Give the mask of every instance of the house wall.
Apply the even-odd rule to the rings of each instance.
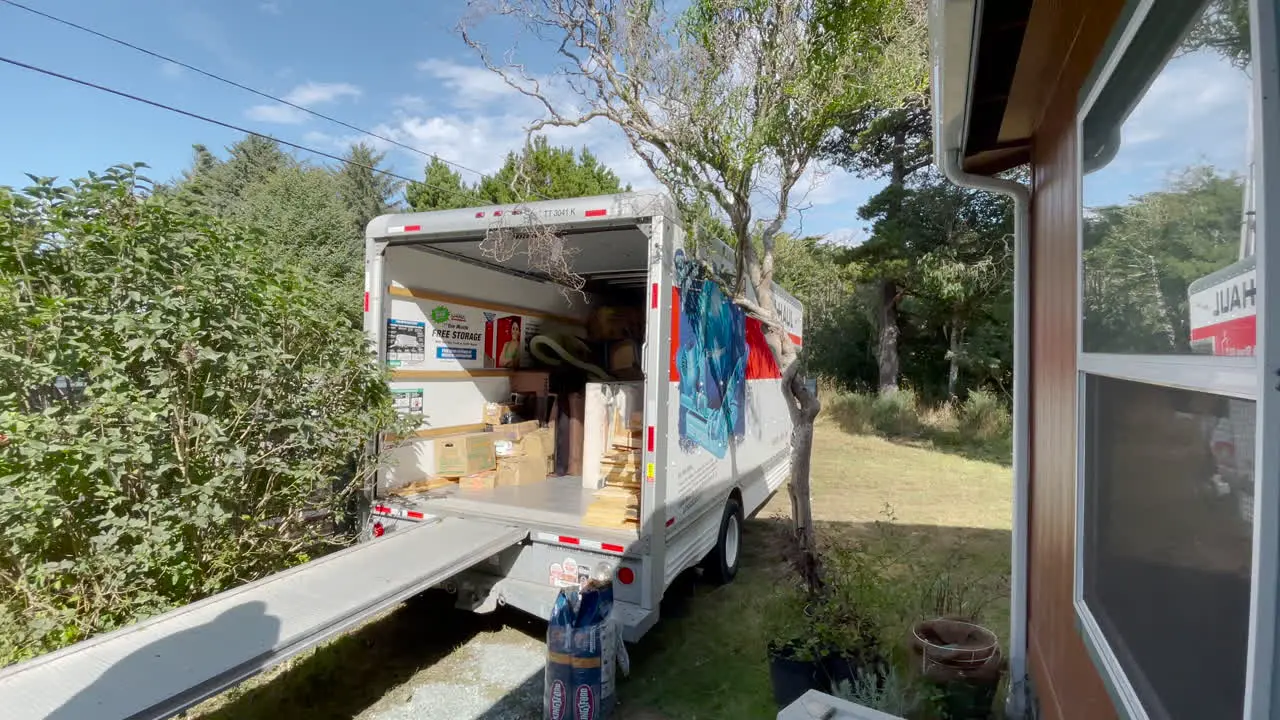
[[[1029,568],[1029,665],[1043,718],[1106,720],[1115,717],[1114,707],[1078,632],[1072,601],[1075,541],[1076,393],[1078,166],[1075,121],[1079,92],[1104,45],[1123,4],[1122,0],[1079,1],[1044,0],[1037,2],[1029,21],[1022,55],[1034,54],[1035,82],[1029,113],[1035,124],[1032,153],[1031,284],[1031,490]]]

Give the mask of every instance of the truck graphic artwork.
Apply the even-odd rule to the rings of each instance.
[[[1256,257],[1249,256],[1217,272],[1193,282],[1188,289],[1190,314],[1190,342],[1193,352],[1217,355],[1253,355],[1255,351],[1257,311],[1256,302]]]
[[[675,254],[675,275],[679,306],[678,342],[675,360],[679,377],[679,434],[683,448],[701,447],[719,458],[725,458],[730,442],[742,437],[745,431],[746,371],[747,367],[746,318],[742,309],[733,304],[710,276],[705,266],[678,250]]]

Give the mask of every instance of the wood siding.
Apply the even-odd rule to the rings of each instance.
[[[1031,394],[1031,501],[1029,567],[1029,665],[1043,718],[1105,720],[1116,717],[1113,704],[1080,637],[1072,604],[1075,539],[1076,380],[1078,183],[1075,120],[1079,91],[1103,46],[1122,5],[1120,0],[1079,1],[1050,0],[1037,3],[1030,19],[1023,55],[1035,48],[1034,76],[1040,81],[1029,107],[1023,105],[1019,120],[1035,122],[1032,153],[1031,286],[1032,299]],[[1047,47],[1056,58],[1045,58]]]

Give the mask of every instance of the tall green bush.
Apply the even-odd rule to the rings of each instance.
[[[387,391],[362,334],[344,309],[348,296],[280,260],[262,234],[150,196],[150,183],[123,165],[62,188],[45,179],[20,193],[0,187],[0,528],[0,662],[13,662],[269,574],[351,538],[311,519],[343,508],[376,464],[361,452],[371,434],[395,422]]]

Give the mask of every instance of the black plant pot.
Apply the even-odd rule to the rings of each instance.
[[[826,651],[818,660],[818,668],[825,687],[821,688],[824,692],[834,692],[843,683],[848,683],[852,688],[860,673],[872,673],[876,678],[878,688],[883,688],[885,661],[876,654],[857,651],[839,649]]]
[[[768,655],[770,675],[774,699],[779,710],[788,706],[810,689],[814,689],[826,692],[828,688],[818,664],[813,660],[797,658],[798,650],[793,643],[771,642],[768,647]]]

